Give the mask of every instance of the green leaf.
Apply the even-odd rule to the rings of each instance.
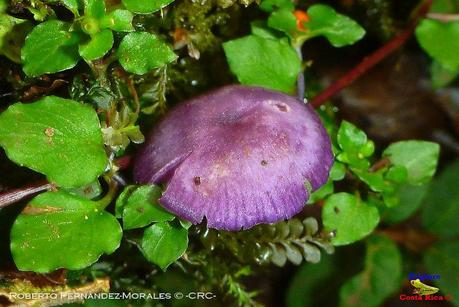
[[[459,160],[456,160],[455,162],[447,166],[443,172],[433,181],[424,202],[424,205],[422,209],[422,223],[426,229],[440,236],[449,237],[453,237],[459,235],[459,227],[456,226],[459,218],[459,190],[458,186],[459,180]]]
[[[100,124],[96,112],[89,106],[80,104],[74,101],[52,96],[48,96],[36,102],[28,104],[17,103],[11,106],[0,115],[0,146],[4,147],[9,158],[16,163],[30,168],[46,175],[49,181],[64,187],[78,187],[93,182],[106,168],[108,161],[104,148]]]
[[[310,20],[304,25],[308,30],[306,34],[307,38],[311,38],[317,36],[325,36],[334,47],[340,47],[353,44],[365,35],[365,31],[358,23],[346,16],[337,13],[334,9],[329,6],[321,4],[317,4],[310,6],[307,12]]]
[[[337,161],[334,161],[334,163],[330,171],[330,178],[334,181],[339,181],[343,179],[344,179],[346,172],[346,167],[341,163]]]
[[[121,64],[126,71],[138,74],[144,74],[153,69],[161,67],[175,60],[177,57],[169,46],[152,34],[145,32],[134,32],[126,35],[123,39],[118,49],[118,57]]]
[[[173,225],[167,222],[161,222],[151,226],[145,230],[141,245],[143,253],[148,260],[157,265],[164,271],[166,270],[168,266],[182,256],[186,250],[188,245],[188,231],[182,227]]]
[[[29,76],[38,76],[47,73],[53,73],[72,68],[76,65],[79,59],[78,48],[78,43],[79,39],[77,35],[69,30],[71,24],[55,20],[51,20],[42,23],[35,27],[27,37],[21,52],[23,63],[23,70]]]
[[[265,21],[261,20],[256,20],[252,22],[251,21],[250,27],[251,25],[251,33],[255,35],[263,38],[277,40],[275,39],[280,39],[283,34],[275,30],[268,28]]]
[[[21,48],[24,43],[26,35],[30,32],[33,27],[30,21],[16,18],[0,11],[0,55],[4,55],[9,59],[17,63],[21,63]]]
[[[313,192],[310,196],[307,203],[310,204],[312,204],[318,201],[326,198],[326,197],[334,192],[334,188],[333,181],[329,180],[326,184],[322,186],[317,190]]]
[[[364,202],[359,198],[353,195],[346,193],[338,193],[330,196],[325,202],[322,213],[323,223],[327,230],[336,231],[336,235],[332,240],[333,245],[346,245],[359,240],[371,233],[375,228],[379,221],[379,214],[377,208]]]
[[[346,121],[343,120],[337,133],[337,140],[338,144],[343,151],[337,155],[337,159],[342,162],[354,167],[354,168],[367,169],[369,166],[369,161],[364,158],[371,156],[374,151],[374,143],[370,140],[368,140],[366,134],[361,130],[354,125]]]
[[[286,41],[266,39],[255,35],[250,35],[245,37],[227,42],[222,44],[231,70],[242,84],[260,86],[293,94],[298,74],[301,70],[301,62],[296,52]]]
[[[142,14],[146,14],[155,12],[165,7],[174,1],[175,0],[146,0],[148,1],[142,0],[122,0],[122,2],[127,9],[132,12]]]
[[[105,9],[106,11],[105,5],[105,1],[103,0],[84,0],[84,12],[85,16],[93,17],[97,19],[101,19],[105,14]]]
[[[272,13],[268,19],[268,26],[283,32],[290,36],[297,30],[296,25],[297,21],[295,16],[294,15],[291,10],[287,9],[282,9]]]
[[[396,196],[399,200],[398,204],[394,207],[385,210],[382,216],[384,221],[393,224],[399,223],[407,219],[414,214],[414,213],[419,208],[427,193],[428,188],[427,184],[418,186],[414,186],[405,184],[398,187]]]
[[[452,302],[455,306],[459,306],[459,289],[457,285],[459,284],[459,274],[456,273],[459,271],[459,241],[448,241],[446,242],[439,242],[430,248],[426,253],[424,257],[424,262],[428,270],[428,273],[440,275],[440,279],[432,280],[439,288],[443,295],[448,295],[452,297]]]
[[[15,263],[20,270],[28,270],[43,273],[49,272],[59,268],[65,268],[73,270],[82,269],[97,261],[103,253],[109,254],[115,251],[119,246],[122,234],[121,228],[115,217],[97,207],[97,203],[89,200],[60,191],[61,192],[47,192],[36,197],[29,203],[15,221],[11,231],[11,249]]]
[[[79,10],[82,8],[82,4],[80,0],[60,0],[60,2],[76,16],[79,16]]]
[[[114,11],[103,17],[100,24],[102,28],[109,28],[115,31],[120,32],[130,32],[135,30],[132,24],[133,14],[126,10],[118,9]]]
[[[357,151],[367,143],[367,137],[365,133],[354,125],[347,121],[342,121],[339,129],[337,135],[337,141],[341,148],[345,151]]]
[[[439,21],[428,19],[423,19],[416,29],[416,36],[419,43],[426,52],[448,70],[455,71],[459,70],[459,22],[448,22],[446,23]]]
[[[290,0],[263,0],[260,5],[260,7],[263,11],[268,12],[272,12],[279,9],[283,9],[292,11],[295,7],[294,3]]]
[[[102,57],[112,48],[114,40],[113,34],[111,30],[106,29],[91,36],[89,41],[79,46],[79,52],[82,57],[87,61],[91,61]]]
[[[416,185],[427,183],[431,179],[435,172],[438,161],[440,148],[438,144],[432,142],[411,140],[409,141],[402,141],[393,143],[386,148],[382,155],[388,157],[392,164],[399,166],[403,166],[407,169],[408,175],[407,179],[409,184]]]
[[[145,185],[139,187],[133,191],[131,187],[127,187],[126,189],[130,194],[126,196],[125,194],[116,201],[117,212],[122,211],[123,223],[123,229],[129,229],[140,228],[148,225],[154,222],[161,222],[174,220],[175,216],[161,207],[157,200],[163,195],[160,187],[153,185]]]
[[[345,283],[340,290],[340,306],[365,307],[380,306],[387,297],[394,293],[400,288],[402,280],[402,259],[401,254],[394,242],[383,236],[374,236],[368,238],[367,242],[364,271],[355,276]]]

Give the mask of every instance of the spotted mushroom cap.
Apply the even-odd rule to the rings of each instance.
[[[141,150],[134,165],[134,177],[138,183],[167,184],[166,189],[159,201],[167,210],[195,224],[199,223],[206,217],[208,228],[231,230],[246,229],[261,223],[270,223],[289,218],[301,211],[309,197],[309,193],[326,183],[333,160],[330,141],[325,129],[313,108],[288,95],[257,87],[227,86],[183,103],[169,112],[165,118],[154,128],[145,145]]]

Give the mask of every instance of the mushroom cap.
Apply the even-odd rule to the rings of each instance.
[[[329,137],[319,117],[313,108],[288,95],[262,88],[232,85],[224,87],[180,104],[169,112],[163,120],[154,128],[145,145],[140,151],[134,165],[134,178],[138,183],[168,184],[159,201],[161,205],[174,214],[195,224],[199,223],[206,217],[208,228],[231,230],[246,229],[261,223],[270,223],[289,218],[301,211],[311,192],[326,183],[333,163],[333,156]]]

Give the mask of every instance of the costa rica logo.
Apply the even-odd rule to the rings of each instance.
[[[410,283],[414,288],[412,294],[409,295],[405,294],[400,294],[400,300],[403,301],[449,301],[452,299],[451,295],[434,295],[440,291],[439,288],[429,285],[424,282],[427,280],[436,280],[440,279],[440,275],[436,274],[432,275],[428,274],[422,274],[410,273],[408,276]]]

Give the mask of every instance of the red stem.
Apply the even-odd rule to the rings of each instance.
[[[377,50],[362,60],[359,64],[349,71],[343,76],[330,85],[330,86],[316,96],[312,98],[310,102],[313,107],[318,108],[333,96],[349,85],[381,61],[400,47],[410,38],[419,22],[428,12],[432,4],[432,0],[425,0],[418,8],[414,20],[409,27],[409,28],[403,31]]]
[[[51,184],[45,180],[21,188],[8,190],[0,195],[0,209],[14,203],[24,199],[32,196],[37,193],[44,191],[47,191],[55,189],[55,185]]]

